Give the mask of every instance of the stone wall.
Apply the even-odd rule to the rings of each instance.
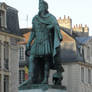
[[[91,72],[90,78],[91,76],[90,81],[90,83],[88,83],[89,77],[87,76],[89,76],[88,72],[88,68],[92,73],[92,66],[89,66],[90,64],[87,65],[82,63],[81,64],[77,63],[73,63],[64,65],[63,66],[65,70],[65,72],[63,74],[63,79],[64,77],[63,82],[63,86],[64,84],[67,88],[68,92],[91,92],[92,90],[92,76],[91,78],[92,74]],[[84,68],[84,72],[83,74],[81,70],[82,66]],[[84,74],[84,83],[81,78]]]
[[[18,82],[19,78],[19,62],[18,47],[16,42],[15,44],[17,45],[12,45],[10,41],[11,36],[10,38],[9,36],[0,34],[1,48],[2,48],[0,54],[1,52],[2,57],[1,60],[1,65],[0,76],[1,80],[0,78],[1,82],[0,83],[1,83],[1,87],[0,92],[4,92],[5,88],[4,90],[4,80],[5,76],[8,76],[9,80],[9,85],[8,83],[9,88],[9,92],[18,92],[18,87],[19,85],[18,84],[19,80]],[[9,70],[6,70],[4,66],[5,61],[4,60],[4,42],[8,42],[9,44],[9,54],[8,52],[9,56],[9,60],[8,62],[9,68]]]
[[[10,51],[10,57],[11,55],[10,60],[10,92],[18,92],[19,80],[19,59],[18,50],[18,46],[12,46],[11,44]]]

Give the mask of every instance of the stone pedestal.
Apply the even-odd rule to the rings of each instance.
[[[30,87],[25,88],[27,87],[19,88],[19,92],[67,92],[66,88],[64,87],[59,86],[47,85],[46,84],[42,85],[36,84],[38,85],[30,85]]]
[[[65,90],[60,89],[62,90],[59,89],[50,89],[46,90],[38,89],[31,89],[27,90],[19,90],[19,92],[68,92]]]

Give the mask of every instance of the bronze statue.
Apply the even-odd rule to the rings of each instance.
[[[29,66],[29,77],[28,81],[30,81],[30,83],[37,84],[35,83],[44,84],[48,84],[48,81],[49,71],[52,67],[52,69],[56,69],[57,71],[56,75],[57,75],[59,79],[60,76],[60,81],[62,78],[61,73],[64,71],[63,68],[62,68],[60,63],[55,61],[55,57],[57,54],[57,50],[55,49],[59,48],[60,44],[60,43],[62,40],[62,36],[60,32],[60,28],[55,17],[51,14],[50,14],[48,10],[48,6],[47,2],[43,1],[44,0],[39,0],[39,11],[37,15],[35,16],[34,17],[32,21],[32,29],[29,40],[27,44],[27,49],[31,48],[30,49]],[[53,81],[55,81],[55,77],[54,79],[55,76],[53,76]],[[54,84],[58,84],[55,82],[54,82]],[[61,81],[58,83],[59,85]],[[33,44],[32,42],[33,40]]]

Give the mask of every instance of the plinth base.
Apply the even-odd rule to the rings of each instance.
[[[51,85],[45,85],[47,84],[41,85],[37,84],[35,85],[29,85],[31,86],[26,88],[24,87],[19,89],[19,92],[67,92],[66,88],[65,87],[57,86],[53,85],[55,86]]]
[[[62,90],[59,89],[50,89],[46,90],[38,89],[31,89],[27,90],[19,90],[19,92],[68,92],[65,90],[60,89]]]

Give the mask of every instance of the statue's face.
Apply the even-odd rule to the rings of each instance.
[[[46,9],[44,5],[42,4],[39,8],[39,12],[44,12]]]
[[[48,5],[44,0],[44,2],[40,4],[39,9],[40,14],[41,13],[45,13],[48,9]]]

